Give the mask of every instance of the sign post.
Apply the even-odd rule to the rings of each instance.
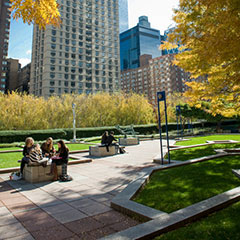
[[[168,153],[168,162],[170,165],[170,158],[169,143],[168,126],[167,113],[166,96],[165,91],[161,91],[163,92],[157,92],[158,106],[158,119],[159,127],[160,141],[161,159],[161,163],[163,166],[164,162],[163,150],[162,137],[161,121],[160,110],[160,102],[164,101],[165,120],[166,128],[167,145]]]
[[[179,139],[180,137],[180,130],[181,132],[181,136],[183,139],[183,128],[182,123],[181,110],[181,106],[179,105],[176,106],[176,110],[177,126],[177,134]]]
[[[73,102],[72,106],[73,116],[73,142],[76,142],[76,119],[75,108],[76,106]]]

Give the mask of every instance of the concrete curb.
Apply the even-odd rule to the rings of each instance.
[[[112,239],[117,240],[147,239],[151,239],[163,233],[176,229],[189,223],[195,220],[199,219],[225,207],[231,204],[240,200],[240,187],[238,187],[233,189],[213,197],[208,199],[179,210],[170,214],[162,215],[155,219],[148,222],[144,223],[123,231],[113,234],[101,239],[108,240]]]
[[[144,186],[148,181],[152,174],[157,171],[191,164],[205,161],[221,157],[230,156],[234,154],[223,153],[181,162],[179,162],[164,166],[151,167],[143,170],[135,181],[131,182],[127,187],[112,200],[111,207],[123,213],[147,222],[109,236],[101,239],[112,239],[127,240],[134,239],[151,239],[165,232],[184,226],[185,224],[206,216],[211,213],[221,209],[239,200],[240,200],[240,187],[230,190],[226,192],[202,201],[174,212],[170,214],[145,206],[132,201],[131,200]]]

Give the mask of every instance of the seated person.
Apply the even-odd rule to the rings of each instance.
[[[39,163],[43,158],[42,151],[39,144],[36,144],[31,150],[29,154],[29,163]]]
[[[103,135],[102,136],[101,143],[102,145],[106,145],[108,142],[107,143],[108,135],[108,131],[105,131]]]
[[[57,165],[63,165],[62,172],[62,178],[66,177],[67,175],[67,166],[69,155],[69,150],[65,144],[63,140],[59,140],[61,141],[58,141],[58,150],[56,156],[52,157],[51,171],[50,172],[48,175],[54,175],[53,177],[53,181],[59,180],[58,179]]]
[[[112,131],[111,131],[109,136],[107,138],[107,144],[106,145],[108,153],[109,151],[109,146],[113,145],[116,146],[117,150],[118,148],[118,143],[116,143],[117,141],[114,136],[114,132]],[[116,141],[114,144],[113,141]]]
[[[47,138],[46,142],[45,142],[41,145],[42,153],[44,157],[51,158],[55,153],[55,149],[53,145],[53,140],[50,136],[49,138]]]
[[[111,145],[115,145],[116,143],[113,144],[113,141],[117,141],[114,136],[114,131],[111,131],[109,136],[107,138],[107,145],[110,146]]]
[[[29,154],[34,145],[34,141],[33,138],[29,137],[27,139],[26,137],[25,144],[25,145],[23,149],[23,156],[24,156],[21,161],[20,171],[21,175],[22,176],[25,165],[25,164],[29,163]]]

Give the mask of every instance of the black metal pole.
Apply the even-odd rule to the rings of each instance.
[[[161,123],[160,108],[160,103],[158,100],[158,119],[159,129],[160,139],[160,143],[161,157],[161,164],[163,165],[164,164],[163,161],[163,151],[162,140],[162,136]]]
[[[165,117],[166,131],[167,142],[168,156],[168,164],[170,164],[170,153],[169,142],[168,127],[167,111],[167,108],[166,99],[164,100],[165,108]]]

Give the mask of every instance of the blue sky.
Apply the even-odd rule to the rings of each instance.
[[[9,57],[14,58],[20,59],[20,63],[21,63],[23,67],[25,65],[31,61],[32,40],[33,25],[24,24],[21,19],[17,20],[13,20],[11,21],[10,30],[10,37],[8,55]]]
[[[148,16],[152,27],[160,30],[161,34],[174,22],[171,21],[173,13],[172,9],[177,7],[179,0],[133,0],[128,0],[129,8],[129,27],[133,27],[137,24],[139,16],[144,15]],[[20,59],[20,63],[24,66],[31,61],[32,39],[33,25],[24,24],[21,19],[17,20],[11,20],[9,48],[8,57]]]

